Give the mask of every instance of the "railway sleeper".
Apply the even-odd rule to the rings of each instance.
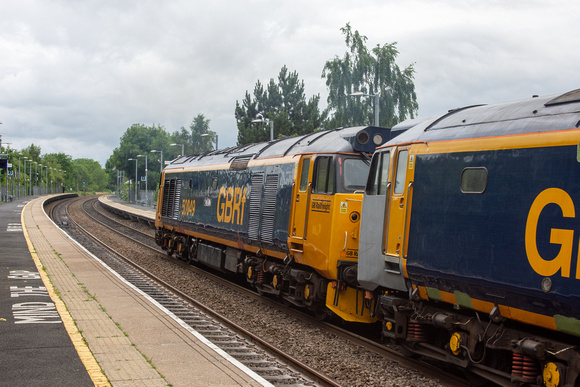
[[[549,387],[572,386],[577,387],[580,383],[580,347],[548,337],[549,333],[527,329],[511,321],[490,316],[482,316],[473,310],[432,306],[420,301],[414,301],[401,294],[386,294],[379,297],[377,305],[377,315],[382,318],[382,336],[384,340],[396,346],[405,354],[411,356],[422,356],[455,365],[471,375],[503,385],[509,384],[523,386],[545,386]]]

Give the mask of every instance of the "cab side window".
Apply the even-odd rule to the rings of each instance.
[[[314,181],[314,192],[321,193],[333,194],[335,191],[335,172],[334,161],[332,157],[328,156],[323,156],[317,158],[315,162]]]
[[[404,192],[406,175],[407,167],[407,162],[408,150],[403,150],[398,153],[397,168],[395,181],[394,192],[396,194],[403,194]]]
[[[300,181],[299,191],[303,192],[307,190],[308,184],[308,179],[310,164],[310,160],[311,159],[307,158],[302,161],[302,167]]]
[[[385,195],[387,192],[387,187],[389,174],[390,152],[385,152],[381,153],[376,153],[372,160],[371,169],[368,177],[366,194],[370,195]]]

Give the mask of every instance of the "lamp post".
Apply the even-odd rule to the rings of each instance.
[[[218,147],[218,135],[216,132],[215,137],[215,150],[216,150],[220,149]],[[200,137],[210,137],[210,134],[208,133],[204,133],[200,135],[202,136]],[[212,142],[211,138],[210,141],[211,142]]]
[[[12,143],[4,143],[6,151],[6,177],[5,181],[6,189],[5,196],[4,198],[5,202],[8,202],[9,192],[9,156],[10,158],[9,149],[9,145]],[[1,150],[1,143],[0,145],[0,152]]]
[[[161,150],[151,150],[151,153],[160,153],[160,172],[159,185],[156,190],[160,190],[161,186],[161,179],[163,168],[163,151]]]
[[[49,166],[45,166],[45,194],[49,194],[48,185],[48,169],[50,168]]]
[[[137,163],[139,161],[135,158],[131,158],[127,160],[130,161],[135,161],[135,199],[135,204],[137,200]]]
[[[152,150],[149,152],[154,153],[160,153],[160,174],[162,174],[163,166],[163,151],[161,150]]]
[[[40,174],[40,179],[41,195],[43,192],[42,181],[43,179],[43,170],[46,166],[41,164],[40,167],[41,167]],[[45,191],[46,191],[46,180],[45,182]],[[44,192],[45,193],[47,192]]]
[[[18,199],[20,199],[21,195],[21,163],[20,161],[22,157],[20,154],[18,160],[19,160],[18,165]]]
[[[29,186],[30,190],[30,196],[34,195],[33,194],[33,187],[32,170],[32,164],[37,164],[37,162],[33,161],[31,161],[30,168],[30,172],[29,176],[30,182]]]
[[[38,183],[39,191],[40,191],[39,194],[41,195],[43,194],[42,189],[42,173],[43,165],[41,164],[37,164],[36,167],[36,179]],[[40,166],[40,182],[38,179],[38,166]]]
[[[350,96],[357,97],[361,96],[368,97],[374,97],[374,125],[378,127],[379,125],[379,101],[380,93],[377,93],[373,95],[364,93],[359,91],[357,92],[351,93]]]
[[[24,196],[27,196],[28,193],[26,183],[26,179],[24,179],[24,184],[25,182],[24,186],[25,190],[24,188]],[[26,172],[26,164],[28,157],[24,156],[22,157],[26,160],[24,160],[24,169],[23,167],[25,174]]]
[[[270,141],[273,141],[274,139],[274,123],[273,121],[263,117],[262,113],[258,113],[256,117],[258,117],[250,122],[253,123],[259,123],[263,122],[266,124],[270,123]]]
[[[169,145],[172,146],[181,146],[181,155],[179,156],[184,156],[184,146],[183,144],[179,144],[173,143]]]
[[[147,155],[138,155],[136,156],[137,158],[141,157],[145,157],[145,186],[146,202],[147,207],[149,202],[148,198],[148,194],[147,179],[148,175],[147,166]]]

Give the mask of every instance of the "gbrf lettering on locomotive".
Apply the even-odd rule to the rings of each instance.
[[[238,225],[243,225],[243,215],[245,207],[247,188],[233,187],[228,187],[222,186],[219,191],[217,207],[217,222],[234,223]]]

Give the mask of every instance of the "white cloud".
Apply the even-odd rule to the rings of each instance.
[[[422,115],[438,114],[455,107],[479,103],[489,103],[571,90],[580,85],[580,76],[575,67],[580,55],[576,49],[580,35],[575,17],[580,9],[578,2],[502,1],[369,1],[359,5],[345,0],[314,2],[310,1],[278,2],[265,0],[197,2],[181,1],[86,1],[82,2],[26,0],[4,6],[0,29],[0,123],[4,141],[12,142],[12,147],[23,148],[33,143],[41,146],[43,153],[64,152],[76,158],[93,158],[104,164],[126,129],[134,123],[161,124],[170,132],[189,125],[194,116],[201,113],[211,120],[211,129],[218,133],[221,147],[234,145],[237,138],[234,115],[235,102],[243,98],[246,90],[252,91],[257,80],[264,82],[276,77],[284,64],[305,80],[307,97],[320,92],[323,107],[327,96],[324,80],[320,78],[325,61],[344,54],[344,39],[339,29],[347,23],[368,37],[368,46],[398,42],[400,68],[414,63],[416,71],[415,83]]]

